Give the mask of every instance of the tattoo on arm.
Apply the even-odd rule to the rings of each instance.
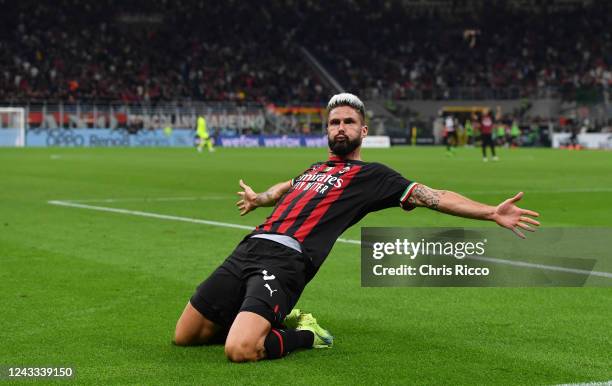
[[[273,201],[272,199],[272,195],[270,191],[266,191],[257,195],[256,202],[260,205],[268,205]]]
[[[288,191],[291,185],[289,181],[280,183],[273,186],[266,191],[257,195],[256,199],[256,203],[260,206],[273,206],[277,202],[280,197]]]
[[[431,209],[438,210],[438,206],[440,201],[440,197],[446,193],[445,191],[441,191],[435,190],[423,185],[417,185],[408,200],[408,202],[414,205],[419,206],[425,206]]]

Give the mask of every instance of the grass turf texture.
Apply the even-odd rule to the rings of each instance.
[[[98,205],[249,225],[258,225],[271,210],[264,207],[244,217],[238,216],[234,203],[240,177],[259,191],[274,183],[294,177],[315,161],[326,158],[324,149],[220,149],[214,154],[198,154],[192,149],[0,149],[0,287],[2,315],[0,319],[0,365],[37,366],[74,365],[79,383],[139,383],[255,384],[260,383],[320,384],[372,383],[423,384],[544,384],[612,380],[611,288],[472,288],[360,288],[358,245],[337,244],[316,278],[307,288],[297,306],[312,312],[337,338],[332,350],[313,350],[296,353],[282,360],[242,365],[227,363],[221,346],[189,348],[174,347],[170,342],[176,320],[194,289],[231,251],[247,231],[48,205],[47,200],[128,198],[136,200],[94,204]],[[364,160],[384,162],[408,177],[435,187],[461,192],[492,205],[523,189],[526,193],[521,205],[541,212],[544,226],[612,226],[612,152],[575,152],[547,150],[500,150],[500,163],[483,163],[478,149],[460,149],[456,157],[446,158],[442,148],[395,148],[388,150],[364,150]],[[360,226],[481,226],[485,224],[420,209],[407,213],[393,209],[369,215]],[[209,200],[145,201],[139,198],[183,197],[204,196]],[[345,233],[346,238],[359,239],[359,224]]]

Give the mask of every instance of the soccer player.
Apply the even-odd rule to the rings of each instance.
[[[497,146],[502,146],[506,145],[507,148],[508,143],[506,140],[506,128],[503,122],[499,121],[497,124],[495,135],[495,139]]]
[[[458,142],[457,129],[455,126],[455,121],[452,115],[448,115],[445,120],[445,138],[447,150],[447,155],[453,155],[452,151],[452,147],[457,147]]]
[[[490,147],[494,162],[498,160],[495,151],[495,143],[492,136],[493,127],[494,123],[489,111],[485,111],[481,121],[481,134],[483,162],[487,162],[488,160],[486,149],[488,145]]]
[[[330,158],[313,164],[293,179],[277,184],[262,193],[256,193],[241,180],[240,200],[236,203],[242,216],[262,206],[276,206],[269,217],[253,231],[245,237],[225,261],[198,287],[177,323],[174,338],[176,345],[199,345],[225,341],[225,355],[233,362],[240,362],[279,358],[299,348],[324,348],[333,346],[333,338],[329,332],[319,326],[311,314],[305,314],[293,309],[306,285],[316,274],[340,234],[371,212],[395,206],[408,211],[420,206],[457,216],[492,221],[524,238],[522,230],[535,231],[537,213],[514,205],[522,196],[522,192],[494,207],[473,201],[451,191],[438,190],[405,178],[397,172],[382,164],[361,161],[361,143],[369,131],[365,123],[365,108],[359,97],[345,93],[333,96],[327,105],[328,115],[327,127]]]
[[[474,143],[474,129],[473,127],[470,119],[467,119],[465,123],[465,131],[467,139],[466,142],[467,146],[472,147]]]
[[[519,127],[518,123],[516,119],[513,119],[512,124],[510,131],[511,142],[510,140],[510,142],[512,147],[517,147],[520,145],[520,141],[521,131]]]
[[[199,140],[197,148],[198,152],[202,152],[203,147],[206,146],[209,152],[214,152],[214,148],[209,134],[207,128],[205,117],[203,115],[199,115],[197,119],[197,135]]]

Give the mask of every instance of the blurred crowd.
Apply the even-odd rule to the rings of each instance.
[[[98,1],[62,0],[50,2],[0,0],[0,101],[88,101],[155,102],[187,99],[213,101],[282,102],[287,103],[302,101],[322,102],[327,96],[317,78],[303,61],[296,48],[284,34],[279,34],[262,9],[257,5],[239,1],[216,2],[187,0],[131,1],[102,0]]]
[[[575,97],[577,92],[592,89],[600,90],[612,86],[612,42],[610,24],[612,16],[612,3],[604,1],[595,1],[587,8],[562,9],[546,8],[546,2],[532,3],[527,11],[513,8],[502,2],[483,2],[483,6],[473,13],[462,14],[450,8],[446,13],[416,14],[402,6],[401,2],[343,0],[339,2],[320,2],[314,1],[295,2],[302,23],[297,36],[317,53],[342,80],[344,87],[353,90],[369,90],[374,94],[399,99],[409,98],[413,95],[436,96],[441,99],[453,98],[453,90],[476,88],[487,88],[494,91],[480,98],[489,99],[509,94],[503,91],[515,90],[513,98],[528,96],[546,97],[548,89],[567,99]],[[317,29],[309,27],[317,22]]]
[[[0,0],[0,101],[40,101],[155,102],[186,99],[197,100],[271,103],[324,102],[332,91],[305,60],[299,47],[306,47],[346,89],[370,97],[405,99],[416,96],[451,98],[455,89],[482,88],[493,90],[517,90],[513,97],[532,96],[544,90],[551,90],[569,99],[582,91],[607,89],[612,83],[612,48],[609,3],[596,1],[588,8],[532,13],[496,7],[497,2],[484,2],[484,7],[472,15],[414,14],[399,1],[379,0],[347,0],[325,1],[271,0],[260,2],[189,0],[133,1],[101,0],[97,1],[57,0],[52,2]]]

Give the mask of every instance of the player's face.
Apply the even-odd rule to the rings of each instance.
[[[365,126],[360,114],[354,109],[348,106],[340,106],[331,111],[328,118],[328,143],[330,148],[333,153],[339,156],[346,156],[362,145],[362,140],[367,134],[367,126]]]

